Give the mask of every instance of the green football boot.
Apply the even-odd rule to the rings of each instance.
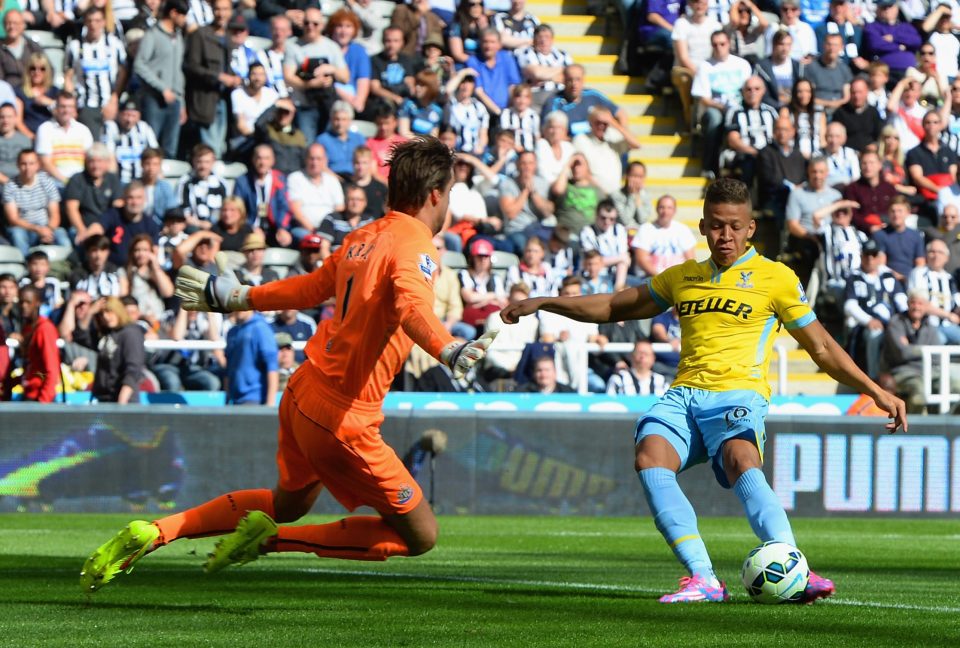
[[[87,593],[95,592],[108,583],[119,573],[132,571],[134,563],[151,549],[160,534],[159,528],[149,521],[137,520],[127,525],[110,540],[97,549],[85,562],[80,575],[80,584],[83,591]]]
[[[268,539],[277,534],[277,525],[271,517],[264,512],[253,510],[240,520],[234,532],[220,539],[204,565],[205,572],[209,574],[217,572],[230,565],[241,565],[256,560],[260,554],[260,546]]]

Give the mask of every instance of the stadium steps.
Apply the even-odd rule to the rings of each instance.
[[[579,55],[612,54],[617,55],[620,48],[619,41],[612,38],[608,38],[598,35],[564,36],[559,35],[555,37],[555,45],[560,48],[566,51],[576,60]]]
[[[631,153],[630,158],[643,161],[648,157],[659,158],[677,156],[688,156],[692,154],[692,142],[690,136],[670,135],[644,135],[638,136],[641,146],[640,150]]]
[[[583,65],[588,78],[592,78],[595,76],[603,76],[613,74],[618,58],[615,54],[598,54],[596,55],[590,55],[578,56],[576,59],[577,63]]]
[[[637,107],[628,105],[629,123],[631,132],[637,136],[660,135],[676,135],[676,118],[673,116],[660,116],[640,114]]]

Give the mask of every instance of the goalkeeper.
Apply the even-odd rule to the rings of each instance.
[[[205,565],[206,572],[248,562],[267,552],[311,552],[322,557],[361,560],[384,560],[392,556],[415,556],[432,549],[437,539],[437,521],[418,484],[380,434],[383,398],[415,342],[461,376],[484,356],[493,334],[465,344],[454,340],[433,313],[433,278],[439,264],[431,238],[443,228],[452,182],[452,153],[435,138],[418,138],[395,146],[390,168],[388,200],[393,212],[348,236],[340,248],[315,272],[256,287],[241,286],[231,272],[213,276],[191,268],[181,268],[176,291],[187,310],[218,311],[304,309],[336,296],[335,316],[323,322],[306,345],[307,362],[291,377],[280,404],[277,461],[280,479],[274,489],[235,490],[189,510],[151,522],[133,521],[87,559],[80,578],[83,591],[95,591],[147,553],[178,539],[224,534]],[[349,511],[366,504],[380,513],[376,516],[353,516],[324,525],[278,526],[299,519],[308,512],[324,486]]]

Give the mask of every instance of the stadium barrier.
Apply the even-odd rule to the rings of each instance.
[[[190,507],[229,490],[273,485],[276,481],[275,454],[276,411],[259,407],[220,409],[96,406],[79,409],[57,405],[9,404],[0,409],[0,511],[27,510],[84,511],[120,511],[151,517],[165,509]],[[401,456],[430,430],[442,430],[448,438],[446,451],[424,465],[417,478],[442,514],[552,514],[626,516],[649,514],[633,468],[634,415],[593,412],[583,415],[483,411],[467,412],[396,410],[389,412],[382,432]],[[886,435],[880,418],[770,416],[767,427],[766,473],[781,501],[794,516],[853,515],[946,516],[960,513],[960,427],[955,419],[936,415],[911,421],[910,434]],[[680,477],[700,515],[742,515],[741,502],[717,486],[710,466],[696,466]],[[330,514],[343,511],[328,495],[323,495],[313,510]]]
[[[605,353],[622,353],[629,354],[633,349],[633,343],[610,343],[602,346],[592,343],[582,345],[576,344],[567,345],[576,349],[582,348],[585,352],[574,352],[569,355],[576,360],[577,383],[580,394],[587,394],[588,354]],[[144,346],[147,351],[176,350],[207,351],[225,349],[225,341],[145,340]],[[786,395],[788,386],[788,363],[786,346],[775,343],[774,347],[777,372],[777,379],[773,387],[773,395]],[[674,350],[668,343],[653,343],[654,353],[668,353]],[[523,352],[523,346],[498,345],[496,351]],[[11,354],[19,345],[16,340],[6,340]],[[301,351],[307,344],[303,341],[293,341],[293,348]],[[58,346],[63,347],[63,341],[58,339]],[[960,401],[960,394],[956,397]]]
[[[951,346],[945,345],[941,346],[921,346],[923,368],[922,372],[924,395],[925,402],[932,407],[937,407],[942,415],[948,413],[954,403],[960,402],[960,394],[952,392],[950,365],[951,359],[955,357],[960,357],[960,346],[955,345]],[[934,364],[938,366],[934,370]]]

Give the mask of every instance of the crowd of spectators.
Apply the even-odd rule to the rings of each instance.
[[[0,179],[5,218],[1,242],[22,252],[24,272],[0,277],[0,324],[3,334],[24,341],[45,317],[65,343],[61,357],[73,371],[101,370],[94,392],[99,400],[129,401],[131,388],[226,390],[230,403],[270,402],[303,354],[286,352],[334,311],[328,303],[304,313],[216,316],[183,313],[172,294],[172,277],[184,263],[212,271],[216,252],[227,251],[244,282],[259,284],[316,268],[357,228],[385,214],[389,148],[411,135],[435,135],[457,152],[449,228],[436,242],[443,261],[437,309],[455,335],[468,338],[497,323],[496,312],[511,300],[527,296],[618,291],[694,256],[695,234],[675,219],[677,199],[647,193],[645,164],[627,157],[639,147],[625,109],[591,86],[585,68],[556,44],[552,28],[527,11],[525,0],[400,3],[389,17],[367,0],[351,0],[326,15],[314,1],[271,2],[78,0],[46,11],[32,5],[0,9]],[[926,12],[888,1],[770,2],[624,2],[628,40],[663,53],[647,71],[646,90],[656,93],[672,81],[681,103],[678,131],[698,133],[705,175],[734,174],[756,188],[763,253],[783,258],[846,318],[850,346],[872,370],[884,358],[876,328],[907,308],[905,290],[923,285],[939,333],[952,343],[956,325],[957,209],[960,205],[960,83],[951,3],[939,1]],[[676,368],[676,353],[651,355],[639,343],[632,354],[591,354],[587,376],[578,373],[580,342],[677,342],[680,329],[671,322],[593,330],[548,316],[517,330],[516,351],[493,353],[484,367],[461,383],[413,355],[397,388],[489,389],[495,380],[557,392],[557,384],[613,393],[658,393]],[[147,339],[226,341],[226,351],[162,351],[134,357],[134,327]],[[954,261],[919,276],[938,239]],[[39,291],[39,311],[21,305],[20,283]],[[25,351],[18,363],[28,370],[32,354]]]
[[[389,148],[410,136],[436,135],[457,152],[450,227],[436,242],[444,264],[437,275],[438,312],[454,334],[467,339],[498,323],[498,309],[521,296],[607,292],[635,283],[692,254],[693,234],[671,221],[676,201],[663,196],[655,220],[643,163],[627,161],[627,152],[641,146],[629,129],[626,111],[586,84],[585,70],[555,44],[553,29],[527,11],[524,0],[496,4],[465,0],[455,7],[421,0],[398,5],[390,16],[361,0],[324,13],[317,2],[236,3],[229,0],[79,1],[50,11],[7,4],[0,12],[0,178],[4,216],[0,244],[19,251],[22,269],[0,275],[0,333],[23,344],[12,366],[3,366],[7,399],[19,384],[26,399],[50,401],[68,374],[90,372],[89,388],[97,401],[130,402],[139,390],[224,390],[230,403],[271,402],[304,354],[291,349],[334,311],[331,303],[307,311],[223,316],[182,311],[173,294],[173,277],[183,264],[214,271],[217,252],[226,252],[242,281],[255,285],[314,270],[357,228],[385,215]],[[412,357],[406,387],[483,389],[498,380],[523,388],[542,373],[529,353],[511,350],[460,385],[428,359]],[[602,332],[558,321],[519,328],[516,345],[545,344],[558,376],[576,387],[576,342],[606,340]],[[591,360],[590,388],[606,392],[608,379],[632,366],[632,356]],[[226,344],[204,350],[144,347],[147,340],[202,341]],[[49,341],[60,337],[62,367],[53,367]],[[646,331],[632,328],[616,341],[646,339]],[[641,245],[637,230],[653,228]]]
[[[652,0],[635,5],[633,20],[640,47],[658,50],[661,58],[634,73],[648,72],[647,91],[660,92],[671,82],[683,108],[679,130],[699,137],[704,176],[733,175],[755,189],[759,236],[756,242],[767,256],[784,260],[796,271],[820,315],[837,320],[849,351],[873,377],[891,371],[900,391],[919,408],[919,344],[958,343],[953,328],[960,319],[956,250],[960,147],[960,81],[957,77],[960,37],[960,7],[948,0],[914,2],[841,0],[709,3],[705,0],[671,3]],[[919,308],[930,330],[917,335]]]

